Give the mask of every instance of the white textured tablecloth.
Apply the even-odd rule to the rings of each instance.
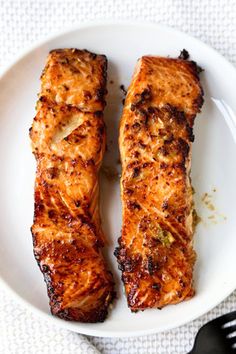
[[[0,69],[8,63],[20,51],[32,43],[49,35],[56,31],[93,19],[134,19],[143,20],[166,24],[186,32],[199,38],[216,49],[236,65],[236,0],[208,0],[204,1],[188,0],[138,0],[128,1],[124,0],[44,1],[31,0],[17,1],[0,0]],[[236,309],[236,292],[208,314],[191,323],[174,330],[159,334],[135,338],[104,338],[86,337],[61,329],[50,324],[33,314],[11,299],[9,295],[0,288],[0,354],[21,354],[62,353],[95,354],[99,353],[113,354],[184,354],[190,349],[195,335],[199,327],[210,319],[227,312]]]

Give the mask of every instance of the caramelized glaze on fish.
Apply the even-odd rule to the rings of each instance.
[[[122,164],[121,193],[123,208],[123,221],[122,234],[119,240],[119,246],[115,252],[121,270],[127,296],[128,305],[132,311],[143,310],[147,308],[161,308],[166,305],[178,303],[194,296],[193,279],[193,268],[195,260],[195,253],[192,246],[193,236],[193,206],[192,189],[190,180],[191,146],[194,139],[193,130],[194,119],[203,104],[203,92],[199,81],[197,64],[187,60],[166,58],[150,56],[144,56],[138,62],[126,99],[120,126],[119,144]]]
[[[64,319],[85,322],[103,322],[107,314],[108,308],[114,297],[113,280],[101,253],[101,249],[104,245],[104,237],[101,229],[98,202],[98,174],[105,148],[105,132],[103,118],[103,110],[105,105],[107,60],[104,56],[74,49],[51,50],[41,78],[41,91],[37,106],[37,113],[30,131],[33,152],[37,162],[37,168],[35,186],[35,209],[32,230],[35,257],[43,274],[46,282],[52,313]]]

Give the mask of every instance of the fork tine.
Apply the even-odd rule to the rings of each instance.
[[[225,335],[227,335],[236,331],[236,325],[231,326],[222,328],[223,331]]]
[[[236,319],[236,311],[233,311],[233,312],[226,314],[222,316],[211,321],[212,324],[216,324],[220,326],[221,326]]]
[[[229,345],[230,343],[231,348],[236,342],[236,336],[232,337],[228,338],[229,337],[226,338],[228,343]]]

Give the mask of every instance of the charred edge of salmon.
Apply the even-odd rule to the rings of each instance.
[[[199,67],[195,61],[186,61],[191,69],[192,74],[193,74],[198,81],[200,90],[200,92],[198,96],[195,100],[193,104],[193,108],[195,108],[198,114],[200,112],[204,102],[204,91],[202,85],[200,84],[200,80],[199,75],[203,70],[203,69]],[[193,118],[193,120],[196,116],[196,115]]]
[[[117,296],[115,289],[114,291],[115,284],[113,280],[113,274],[108,269],[108,280],[110,287],[100,300],[102,304],[98,309],[95,308],[87,312],[75,307],[61,308],[61,303],[59,300],[60,295],[56,293],[56,289],[53,285],[53,281],[51,273],[49,266],[45,265],[41,265],[41,258],[39,254],[34,250],[34,256],[37,262],[39,268],[43,275],[46,286],[49,299],[50,309],[52,314],[62,319],[70,321],[77,321],[81,322],[88,323],[104,322],[108,314],[109,308]],[[31,228],[34,248],[36,246],[35,241],[35,236]],[[97,250],[99,253],[99,248],[103,246],[98,243]],[[107,286],[106,282],[100,286]]]
[[[71,321],[77,321],[85,323],[91,323],[104,322],[108,314],[108,310],[107,305],[106,306],[105,304],[103,309],[95,310],[93,310],[87,313],[83,313],[83,312],[75,308],[71,308],[62,310],[55,310],[55,308],[51,306],[51,310],[52,314],[64,320]],[[111,303],[109,300],[109,304]]]
[[[116,292],[111,288],[115,286],[114,282],[110,284],[111,286],[110,291],[107,291],[100,300],[101,302],[99,308],[95,308],[89,311],[85,311],[81,309],[75,307],[71,307],[63,309],[61,308],[60,303],[54,300],[54,290],[51,284],[51,279],[44,273],[44,279],[47,286],[48,291],[48,295],[50,299],[50,305],[51,313],[62,319],[70,321],[77,321],[85,323],[89,323],[104,322],[108,314],[109,309],[116,298]],[[112,279],[113,276],[111,272],[109,272]],[[105,282],[103,286],[106,286]]]
[[[56,48],[49,51],[49,54],[58,53],[63,53],[67,51],[70,52],[80,54],[86,53],[89,54],[91,59],[96,59],[98,57],[104,57],[102,58],[107,59],[105,55],[103,54],[97,54],[90,51],[86,49],[70,48]]]
[[[55,293],[50,276],[46,271],[43,271],[44,279],[47,286],[47,290],[50,301],[50,305],[51,313],[56,316],[62,319],[70,321],[77,321],[81,322],[88,323],[104,322],[107,316],[109,311],[109,307],[112,306],[113,301],[116,297],[116,292],[111,288],[115,286],[114,282],[110,282],[111,289],[106,292],[100,300],[101,302],[100,306],[89,311],[85,311],[82,309],[74,307],[70,307],[62,309],[60,302],[55,299]],[[109,270],[109,272],[111,279],[113,278],[112,274]],[[100,286],[108,286],[105,283]],[[89,295],[89,292],[86,294]]]
[[[81,322],[88,323],[104,322],[108,314],[109,308],[112,304],[115,298],[116,298],[116,294],[114,290],[107,291],[100,300],[101,304],[99,308],[95,308],[89,311],[85,311],[82,309],[74,307],[70,307],[62,309],[60,302],[55,299],[54,290],[51,280],[50,276],[45,272],[43,272],[45,282],[47,286],[48,294],[50,301],[50,305],[51,313],[56,316],[62,319],[70,321],[77,321]],[[114,282],[109,285],[114,286]],[[111,277],[113,273],[109,272]],[[105,287],[108,284],[104,284]]]
[[[44,280],[47,286],[49,299],[50,299],[50,305],[51,313],[56,316],[62,319],[70,321],[77,321],[81,322],[88,323],[104,322],[107,316],[109,311],[109,307],[112,306],[113,301],[116,299],[116,292],[112,290],[106,293],[102,299],[103,303],[98,307],[86,312],[81,309],[75,307],[71,307],[63,309],[61,309],[59,302],[53,300],[54,294],[54,288],[50,285],[51,283],[50,279],[44,274]]]
[[[185,49],[183,49],[180,53],[178,59],[181,60],[185,61],[187,63],[191,69],[191,71],[195,78],[198,80],[199,84],[200,91],[199,95],[196,99],[194,103],[194,108],[196,108],[199,113],[201,108],[204,102],[204,93],[201,83],[200,85],[200,81],[199,74],[204,71],[204,69],[198,65],[195,61],[191,60],[189,60],[190,56],[189,52]]]

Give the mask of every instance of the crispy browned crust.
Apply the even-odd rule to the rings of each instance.
[[[194,138],[192,129],[195,116],[199,112],[203,102],[203,93],[198,76],[198,68],[194,62],[178,59],[145,56],[139,60],[127,95],[120,125],[120,133],[119,142],[122,166],[121,193],[123,208],[123,223],[121,239],[115,253],[121,270],[127,296],[128,304],[132,311],[143,310],[147,308],[161,308],[166,305],[180,302],[193,296],[194,292],[192,279],[195,256],[192,246],[193,229],[192,224],[192,214],[193,210],[192,189],[189,176],[191,157],[191,145]]]
[[[43,274],[46,282],[52,313],[64,319],[85,322],[103,322],[108,312],[108,307],[114,297],[113,280],[101,253],[101,249],[104,244],[104,239],[101,229],[98,202],[98,173],[104,152],[105,142],[105,130],[102,113],[105,105],[107,60],[105,56],[75,49],[61,49],[51,51],[41,78],[41,91],[37,106],[37,113],[30,131],[33,152],[37,162],[37,168],[35,186],[35,209],[32,230],[35,257]]]

